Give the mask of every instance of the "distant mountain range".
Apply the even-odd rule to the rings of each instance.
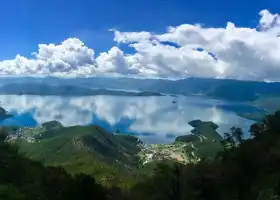
[[[73,90],[76,95],[85,94],[89,96],[94,88],[96,90],[92,93],[100,93],[100,94],[107,93],[107,90],[122,90],[147,91],[158,94],[159,93],[164,93],[180,95],[189,95],[191,94],[208,96],[212,98],[239,101],[252,101],[257,99],[261,96],[278,95],[280,94],[280,82],[273,83],[261,82],[218,79],[191,78],[178,80],[154,79],[117,78],[103,77],[77,78],[62,78],[50,77],[40,78],[28,77],[14,78],[0,77],[0,93],[12,93],[21,92],[18,90],[23,90],[27,93],[35,93],[39,94],[39,89],[42,94],[48,94],[47,90],[55,90],[60,90],[61,95],[69,94],[69,90]],[[30,87],[35,90],[29,91],[32,89],[24,90]],[[121,93],[117,93],[111,95],[118,95]],[[62,90],[65,93],[61,93]]]
[[[103,95],[126,96],[162,96],[162,94],[154,92],[145,91],[141,92],[135,92],[115,90],[101,89],[94,89],[83,87],[71,85],[51,85],[44,83],[11,83],[9,84],[3,85],[0,89],[0,94],[12,95],[16,94],[17,95],[47,95],[70,96],[86,96]]]

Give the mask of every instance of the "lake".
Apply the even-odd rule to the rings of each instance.
[[[203,121],[212,121],[219,126],[218,132],[221,134],[229,130],[230,127],[237,126],[242,128],[247,132],[250,126],[254,122],[237,116],[236,112],[251,112],[257,110],[254,107],[239,103],[213,100],[197,96],[185,96],[173,97],[169,96],[149,97],[134,97],[112,96],[84,96],[80,97],[50,96],[4,95],[0,95],[1,106],[15,116],[1,122],[0,125],[35,126],[42,123],[53,120],[58,120],[65,126],[98,124],[107,130],[112,132],[118,130],[122,133],[132,133],[138,135],[140,139],[146,143],[168,143],[173,141],[176,136],[181,135],[188,134],[192,128],[187,122],[196,119],[200,119]],[[178,103],[171,103],[174,99]]]

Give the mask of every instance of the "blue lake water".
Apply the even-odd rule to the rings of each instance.
[[[62,97],[54,96],[0,95],[1,106],[14,115],[14,117],[2,121],[0,125],[35,126],[42,123],[53,120],[58,120],[65,126],[82,125],[97,124],[109,131],[114,131],[119,130],[123,133],[132,133],[138,135],[143,142],[148,143],[165,143],[172,142],[176,136],[181,135],[188,134],[192,128],[187,122],[196,119],[200,119],[203,121],[212,121],[219,126],[218,132],[222,134],[227,131],[233,126],[241,127],[246,133],[253,121],[242,118],[236,115],[237,112],[249,112],[257,110],[254,107],[238,103],[219,101],[209,99],[196,96],[185,96],[175,98],[170,96],[150,97],[132,97],[110,96]],[[173,104],[174,98],[178,102]]]

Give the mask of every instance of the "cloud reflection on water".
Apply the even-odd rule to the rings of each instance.
[[[19,116],[29,113],[38,124],[53,120],[58,120],[65,126],[95,124],[100,124],[105,128],[110,130],[118,128],[124,132],[129,132],[137,134],[143,140],[150,143],[163,142],[168,142],[173,140],[172,135],[176,136],[189,133],[192,128],[188,124],[189,120],[200,119],[204,121],[212,121],[220,126],[219,131],[221,133],[228,130],[229,127],[235,125],[247,129],[252,121],[244,119],[238,116],[232,111],[222,109],[221,103],[207,99],[203,99],[199,97],[178,97],[178,104],[171,104],[173,98],[168,96],[162,97],[137,97],[103,96],[79,97],[60,97],[54,96],[0,95],[1,105],[7,110]],[[16,118],[10,119],[10,123],[17,123]]]

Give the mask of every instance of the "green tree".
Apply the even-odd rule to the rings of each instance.
[[[17,188],[11,185],[0,185],[0,199],[7,200],[25,200],[27,199],[24,194],[20,192]]]
[[[244,136],[244,134],[241,128],[237,127],[233,127],[229,130],[231,130],[231,134],[232,136],[237,142],[242,143]]]

